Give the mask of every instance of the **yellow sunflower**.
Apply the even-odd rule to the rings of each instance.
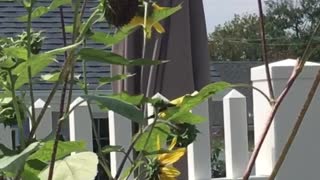
[[[179,160],[185,154],[186,150],[186,148],[180,148],[174,149],[175,146],[177,142],[177,138],[174,138],[171,143],[168,149],[169,151],[168,153],[164,153],[157,156],[157,161],[159,164],[159,172],[158,176],[159,180],[175,180],[180,174],[179,170],[174,167],[173,168],[173,164]],[[157,141],[157,148],[159,151],[161,147],[160,143],[160,139],[158,136]]]
[[[155,22],[152,17],[148,17],[147,19],[146,26],[144,23],[144,17],[138,16],[134,16],[136,17],[133,17],[129,24],[129,25],[134,26],[140,25],[140,26],[144,27],[144,29],[147,35],[147,38],[150,38],[152,33],[152,28],[154,28],[160,34],[165,32],[165,30],[163,26],[158,22]],[[159,6],[155,3],[153,3],[152,8],[153,6],[153,11],[160,11],[164,9],[165,9],[165,7],[161,7]]]

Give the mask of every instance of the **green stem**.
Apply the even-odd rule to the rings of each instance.
[[[120,177],[121,173],[122,170],[124,166],[126,161],[129,157],[129,156],[133,149],[135,144],[142,135],[143,133],[144,132],[149,129],[149,127],[153,124],[150,124],[148,125],[134,137],[128,149],[125,153],[125,155],[121,162],[116,174],[115,179],[118,179]],[[130,172],[129,177],[130,175],[133,172]],[[138,158],[134,159],[137,160],[137,159]]]
[[[57,150],[59,142],[59,135],[61,131],[63,121],[59,121],[58,124],[58,126],[56,130],[56,134],[52,152],[51,159],[50,163],[49,170],[48,180],[52,180],[53,176],[55,163],[56,159]],[[70,81],[71,81],[68,100],[65,113],[66,112],[68,111],[71,103],[72,97],[71,98],[72,94],[73,79],[74,73],[73,64],[74,66],[73,60],[74,62],[73,58],[71,58],[71,62],[70,64],[66,62],[67,68],[68,69],[71,69],[71,76],[72,76]],[[78,0],[76,3],[75,9],[73,29],[74,32],[72,40],[72,44],[73,42],[74,44],[77,34],[76,35],[78,24],[79,10],[81,2],[82,1]],[[63,83],[68,83],[67,79],[69,72],[67,69],[66,73],[67,72],[65,77],[66,81]],[[73,57],[73,54],[70,55]]]
[[[11,70],[8,71],[8,72],[10,80],[12,92],[12,97],[13,105],[14,107],[17,120],[18,127],[19,129],[19,134],[21,145],[21,149],[24,149],[26,147],[25,142],[24,136],[24,132],[22,120],[20,110],[18,103],[17,97],[16,96],[15,87],[15,83]]]
[[[59,87],[59,85],[67,75],[68,67],[70,67],[70,65],[74,57],[75,50],[71,50],[71,51],[67,58],[66,62],[62,68],[60,75],[57,82],[54,84],[52,89],[46,101],[44,106],[36,119],[35,125],[33,125],[31,131],[29,135],[28,142],[30,142],[31,141],[34,134],[41,121],[53,98]],[[96,10],[89,18],[83,29],[79,35],[76,40],[76,42],[81,42],[85,34],[85,32],[91,25],[95,20],[97,17],[95,16],[98,16],[99,10]]]
[[[139,133],[133,141],[128,150],[125,154],[125,156],[118,170],[116,177],[116,179],[119,178],[123,167],[126,161],[129,157],[129,155],[138,139],[142,136],[143,132],[147,131],[149,128],[149,127],[151,128],[145,143],[142,151],[141,150],[140,152],[135,160],[139,160],[142,156],[142,153],[145,149],[151,136],[152,132],[155,127],[156,124],[158,120],[158,117],[156,109],[155,110],[155,116],[154,121],[143,129],[142,132]],[[129,177],[132,173],[132,171],[131,170],[128,176]]]
[[[93,114],[91,106],[89,102],[87,102],[87,105],[90,117],[92,124],[93,134],[95,138],[97,145],[98,150],[98,154],[101,160],[100,164],[103,168],[106,174],[108,175],[109,179],[112,179],[112,175],[110,170],[108,166],[108,162],[102,152],[102,148],[100,143],[98,139],[99,139],[99,137],[96,126],[95,125]],[[88,95],[87,77],[86,70],[86,61],[82,61],[83,74],[84,84],[84,91],[85,95]]]
[[[28,55],[27,53],[28,60],[27,58],[28,66],[28,75],[29,85],[29,89],[31,104],[31,114],[30,118],[33,126],[35,123],[35,106],[34,101],[35,103],[33,89],[32,75],[32,71],[30,63],[31,59],[30,60],[31,54],[31,20],[33,5],[33,1],[31,1],[30,4],[30,8],[28,8],[28,13],[27,30],[27,47]]]

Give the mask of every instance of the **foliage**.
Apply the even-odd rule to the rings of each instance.
[[[211,162],[212,173],[213,177],[217,178],[220,177],[225,177],[226,175],[226,171],[225,162],[222,157],[221,158],[223,151],[224,153],[223,141],[220,141],[218,140],[213,143],[212,151]]]
[[[140,172],[139,177],[156,177],[160,179],[173,178],[179,176],[179,171],[171,166],[184,155],[186,146],[196,140],[197,134],[196,124],[203,122],[204,118],[192,113],[191,110],[205,101],[211,96],[218,92],[230,87],[230,84],[222,82],[208,85],[198,92],[185,95],[168,103],[161,99],[151,99],[142,94],[136,95],[123,92],[116,94],[98,94],[87,89],[86,62],[94,61],[111,65],[120,65],[124,67],[145,66],[154,66],[168,62],[167,60],[129,59],[105,50],[89,47],[86,43],[88,39],[101,43],[108,47],[120,42],[133,32],[139,29],[144,31],[144,41],[151,37],[154,30],[161,34],[165,31],[160,22],[180,10],[183,5],[178,5],[174,7],[161,7],[154,2],[150,2],[139,0],[139,7],[132,17],[124,17],[125,23],[117,21],[118,15],[108,11],[113,11],[112,7],[118,7],[118,0],[108,4],[101,0],[87,19],[82,19],[84,13],[80,9],[84,1],[54,0],[47,6],[37,6],[36,0],[22,0],[26,14],[18,19],[26,23],[26,31],[15,37],[6,37],[0,38],[0,86],[2,93],[0,97],[0,123],[7,125],[17,124],[19,131],[20,146],[9,149],[0,143],[0,172],[1,176],[19,179],[37,180],[48,179],[94,179],[97,173],[98,162],[110,180],[128,176],[134,171],[143,167],[149,170],[149,174]],[[111,110],[133,122],[137,123],[141,126],[139,131],[134,136],[130,148],[126,149],[129,145],[104,146],[98,145],[98,153],[86,152],[85,142],[62,141],[59,139],[63,122],[67,120],[70,113],[85,101],[87,103],[89,114],[92,121],[93,115],[91,109],[91,104],[97,104],[103,110]],[[45,29],[38,32],[32,31],[32,20],[39,18],[46,18],[45,14],[62,6],[72,6],[74,17],[72,27],[68,26],[68,32],[72,35],[71,44],[44,52],[41,45],[47,40],[41,34]],[[35,137],[35,133],[50,103],[59,87],[66,87],[74,83],[75,75],[73,70],[77,61],[83,62],[83,78],[77,80],[82,84],[83,92],[83,100],[70,110],[70,100],[64,102],[62,97],[60,104],[61,114],[55,130],[47,138],[41,139]],[[40,113],[35,113],[33,85],[40,75],[43,80],[53,84],[52,90],[45,105]],[[120,166],[115,178],[111,174],[106,156],[112,152],[118,152],[126,155],[122,162],[132,161],[132,167],[124,172]],[[114,23],[118,29],[115,33],[100,32],[93,30],[92,26],[98,23],[106,23],[106,19],[110,24]],[[65,60],[58,72],[54,72],[50,74],[42,74],[49,65],[56,62],[57,55],[65,54]],[[136,74],[120,74],[113,77],[101,77],[98,88],[114,81],[122,81]],[[31,130],[29,137],[25,137],[23,121],[29,117],[31,122]],[[146,116],[145,111],[148,104],[155,111],[151,117]],[[126,157],[134,149],[139,155],[132,160]],[[72,93],[73,89],[62,88],[62,94]],[[94,136],[98,135],[93,127]],[[146,123],[151,119],[155,120],[151,123]],[[145,13],[144,9],[151,9]],[[27,108],[31,105],[31,111]]]
[[[310,36],[319,22],[320,6],[320,2],[315,0],[302,0],[296,1],[286,0],[282,1],[272,0],[265,0],[265,7],[266,11],[265,18],[265,27],[268,49],[268,55],[269,59],[274,60],[289,58],[294,58],[301,57],[305,49]],[[223,25],[218,25],[214,31],[209,34],[209,43],[211,56],[213,60],[220,61],[250,61],[261,60],[261,46],[259,22],[259,17],[255,14],[245,14],[243,15],[235,15],[233,19]],[[317,49],[311,59],[312,60],[319,60],[320,55]],[[314,39],[314,47],[318,43],[318,39]]]
[[[97,173],[98,158],[96,154],[91,152],[82,152],[67,157],[62,160],[58,160],[55,165],[55,172],[53,179],[56,180],[66,179],[69,180],[90,179],[94,179]],[[49,170],[47,167],[46,169],[42,171],[39,175],[40,180],[46,180],[48,176]]]

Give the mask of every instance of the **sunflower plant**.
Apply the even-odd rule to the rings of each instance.
[[[126,179],[131,176],[143,179],[175,179],[181,173],[173,165],[186,154],[186,146],[195,140],[197,133],[196,125],[203,122],[204,118],[192,113],[192,109],[216,93],[230,87],[230,84],[222,82],[208,85],[196,93],[187,94],[177,99],[170,101],[149,98],[142,94],[130,94],[123,92],[116,94],[98,94],[88,90],[87,73],[86,68],[87,62],[96,61],[112,65],[120,65],[125,67],[157,65],[168,62],[161,60],[150,60],[146,59],[132,60],[106,50],[88,47],[86,43],[88,40],[103,44],[107,47],[117,44],[138,29],[144,31],[144,41],[148,41],[154,33],[164,33],[165,29],[160,23],[181,9],[181,5],[174,7],[161,7],[156,1],[138,0],[100,0],[87,19],[83,18],[87,0],[53,0],[46,6],[42,6],[35,0],[25,0],[14,3],[21,3],[25,10],[25,15],[17,18],[26,24],[25,32],[16,37],[0,37],[0,123],[10,126],[14,125],[18,127],[20,139],[19,146],[11,149],[0,143],[0,179],[20,179],[27,180],[94,179],[97,174],[99,163],[101,172],[105,175],[106,179]],[[65,98],[65,94],[72,96],[75,84],[83,90],[82,101],[77,104],[87,103],[89,115],[93,122],[93,117],[91,109],[92,104],[98,104],[102,111],[111,110],[138,124],[140,128],[133,137],[130,145],[107,146],[103,147],[97,141],[98,149],[96,153],[86,151],[85,142],[62,141],[61,132],[63,124],[74,109],[70,109],[71,99]],[[60,48],[43,51],[41,47],[46,40],[41,33],[44,29],[39,32],[32,31],[33,19],[44,18],[46,13],[69,6],[74,11],[73,23],[66,26],[63,35],[70,33],[71,39],[70,44],[62,44]],[[59,87],[71,87],[61,89],[60,112],[56,128],[48,137],[41,139],[35,136],[43,117]],[[45,81],[52,84],[52,89],[44,106],[40,113],[35,113],[34,84],[39,81],[39,75]],[[111,173],[108,160],[105,156],[112,152],[125,153],[122,163],[131,162],[131,168],[124,170],[122,165],[115,174]],[[66,56],[58,72],[47,74],[41,74],[50,64],[57,63],[56,57]],[[101,77],[100,84],[98,88],[114,81],[122,81],[134,75],[120,74],[113,77]],[[113,33],[97,31],[91,27],[98,23],[107,23],[117,30]],[[82,62],[83,71],[80,79],[73,73],[77,62]],[[24,136],[26,116],[31,120],[29,136]],[[146,107],[152,108],[154,112],[150,117],[145,114]],[[95,125],[92,122],[95,139],[98,137]],[[133,150],[136,155],[132,160],[128,156]],[[63,20],[63,12],[61,16]]]

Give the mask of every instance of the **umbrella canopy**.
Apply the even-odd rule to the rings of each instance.
[[[125,73],[136,74],[135,76],[123,82],[118,82],[113,84],[113,90],[116,92],[123,90],[133,94],[146,93],[148,79],[151,78],[151,91],[150,96],[158,92],[170,99],[175,98],[202,88],[210,82],[209,77],[209,56],[207,36],[202,0],[159,0],[158,5],[172,7],[182,3],[183,8],[178,12],[163,22],[166,32],[160,35],[154,32],[152,38],[147,43],[147,48],[145,54],[145,58],[161,60],[169,60],[169,62],[155,67],[151,77],[149,77],[150,68],[146,68],[141,72],[141,67],[136,67],[125,69]],[[140,58],[142,55],[143,33],[140,31],[136,31],[121,43],[113,47],[113,51],[128,58]],[[113,66],[112,71],[113,75],[119,74],[124,72],[122,68],[117,66]],[[179,170],[187,169],[185,161],[179,165]],[[186,173],[182,173],[181,179],[187,179]]]
[[[201,88],[210,82],[209,77],[209,54],[207,42],[207,35],[203,8],[203,4],[201,0],[194,1],[190,0],[160,0],[159,4],[162,6],[175,6],[182,3],[183,9],[169,18],[163,23],[166,30],[165,34],[159,35],[154,31],[153,38],[147,42],[146,58],[150,59],[169,60],[168,63],[157,66],[152,77],[152,94],[158,92],[169,98],[174,98]],[[126,69],[127,73],[137,74],[132,78],[128,79],[124,84],[118,83],[114,83],[113,90],[117,92],[122,89],[132,93],[137,93],[146,92],[146,88],[149,75],[149,69],[143,70],[143,78],[140,77],[142,70],[138,67]],[[141,58],[142,54],[142,45],[143,39],[142,32],[137,31],[131,35],[121,43],[113,47],[113,51],[128,58]],[[117,74],[122,73],[122,68],[113,65],[112,73]]]

